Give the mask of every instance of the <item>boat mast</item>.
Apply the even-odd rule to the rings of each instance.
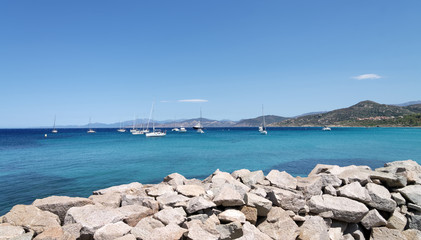
[[[265,119],[264,112],[263,103],[262,105],[262,111],[263,125],[263,130],[265,130]]]
[[[54,119],[53,130],[55,130],[56,119],[56,115],[55,114]]]
[[[149,124],[152,116],[153,106],[154,108],[154,103],[153,101],[152,106],[148,120],[147,124],[147,128],[145,129],[149,129]]]
[[[133,126],[133,130],[135,130],[136,120],[136,115],[134,114]]]
[[[155,132],[154,121],[154,103],[156,102],[153,102],[152,105],[151,116],[152,114],[152,120],[153,128],[153,132]]]

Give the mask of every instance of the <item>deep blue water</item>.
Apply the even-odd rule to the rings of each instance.
[[[189,178],[205,178],[217,169],[230,172],[238,169],[263,170],[267,173],[271,169],[284,170],[294,175],[307,175],[317,163],[344,165],[367,165],[374,168],[383,166],[384,162],[411,159],[421,163],[421,128],[334,128],[329,132],[322,131],[318,128],[282,128],[270,129],[267,136],[260,135],[256,128],[245,128],[221,129],[206,129],[206,134],[199,134],[191,129],[186,133],[167,132],[167,136],[163,138],[146,138],[142,135],[132,135],[128,133],[120,133],[113,129],[97,129],[97,134],[87,134],[85,129],[59,129],[58,135],[42,129],[0,129],[0,215],[5,214],[14,204],[30,204],[35,199],[53,195],[81,196],[88,197],[93,190],[136,181],[143,183],[157,183],[170,173],[177,172]],[[48,133],[48,137],[44,139],[44,133]]]

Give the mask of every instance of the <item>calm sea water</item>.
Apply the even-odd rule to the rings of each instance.
[[[421,128],[334,128],[329,132],[322,131],[318,128],[282,128],[270,129],[267,136],[260,135],[256,128],[243,128],[221,129],[206,129],[206,134],[199,134],[191,129],[186,133],[167,132],[167,136],[163,138],[146,138],[142,135],[132,135],[128,133],[120,133],[113,129],[98,129],[96,134],[87,134],[85,129],[60,129],[57,135],[41,129],[0,129],[0,215],[5,214],[14,204],[30,204],[34,199],[54,195],[81,196],[88,197],[93,190],[136,181],[143,183],[157,183],[170,173],[177,172],[189,178],[205,178],[217,169],[229,172],[239,169],[262,170],[266,173],[272,169],[284,170],[294,175],[307,175],[317,163],[344,165],[368,165],[373,168],[380,167],[387,161],[412,159],[421,163]],[[44,139],[44,133],[48,133],[48,137]]]

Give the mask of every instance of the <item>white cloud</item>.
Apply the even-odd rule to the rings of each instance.
[[[168,103],[172,101],[167,100],[162,100],[159,102],[164,103]]]
[[[353,79],[362,80],[374,79],[378,79],[383,78],[379,75],[375,74],[364,74],[357,76],[353,77]]]
[[[178,102],[190,102],[194,103],[201,102],[208,102],[208,100],[202,99],[185,99],[183,100],[178,100]]]

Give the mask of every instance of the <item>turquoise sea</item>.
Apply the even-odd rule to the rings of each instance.
[[[321,131],[321,128],[271,128],[266,136],[259,134],[256,128],[218,128],[205,130],[205,134],[199,134],[191,129],[186,133],[167,132],[167,136],[162,138],[146,138],[142,135],[132,135],[128,132],[120,133],[113,129],[98,129],[96,134],[87,134],[85,129],[59,129],[59,133],[55,134],[43,129],[0,129],[0,215],[5,214],[14,204],[30,204],[35,199],[53,195],[81,196],[88,197],[93,190],[136,181],[143,183],[157,183],[170,173],[177,172],[189,178],[205,178],[217,169],[229,172],[239,169],[262,170],[266,173],[272,169],[284,170],[293,175],[307,175],[317,163],[344,165],[367,165],[373,168],[381,167],[385,162],[410,159],[421,162],[421,128],[332,128],[332,131]],[[48,137],[44,138],[44,133],[48,133]]]

